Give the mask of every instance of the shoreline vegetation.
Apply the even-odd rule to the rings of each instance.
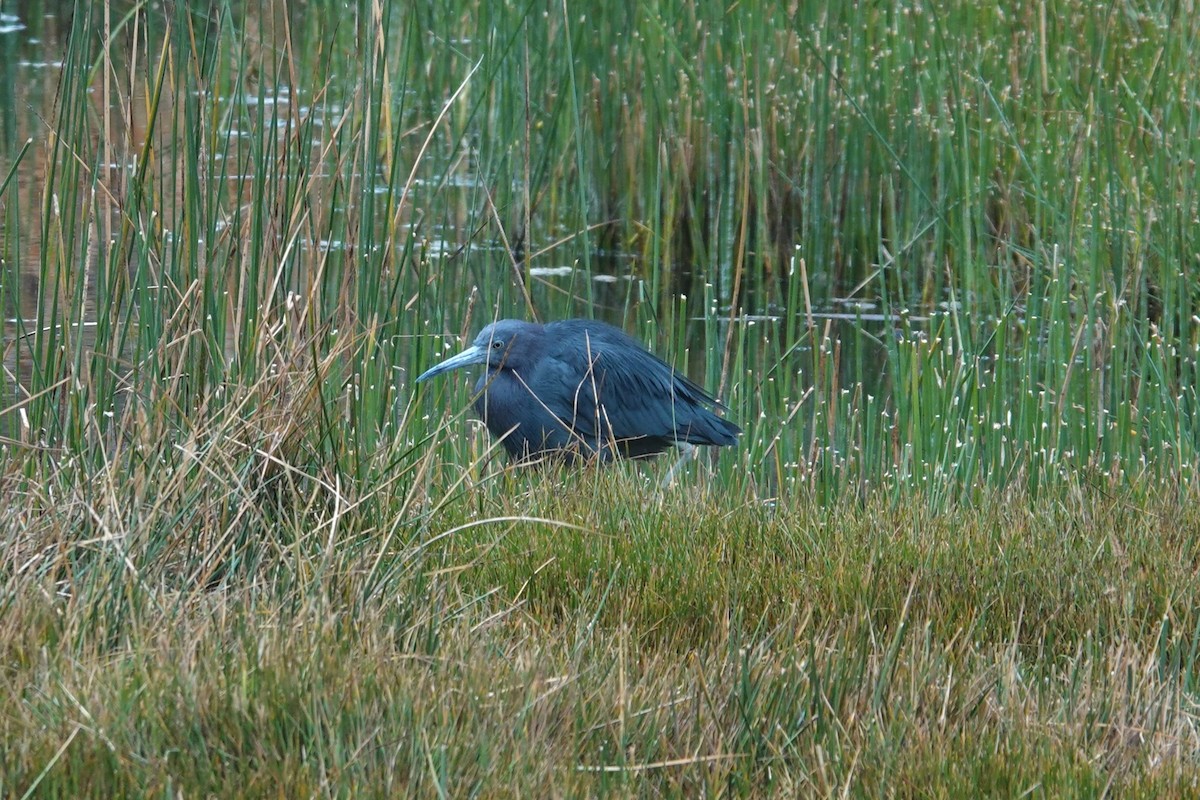
[[[0,573],[0,796],[513,796],[1192,797],[1198,792],[1197,665],[1200,643],[1197,353],[1200,349],[1199,19],[1183,5],[1043,3],[1016,10],[961,3],[653,3],[616,16],[603,4],[273,2],[255,11],[223,4],[30,4],[0,32],[0,229]],[[671,459],[603,468],[511,470],[469,412],[471,375],[416,388],[411,380],[498,317],[556,319],[603,317],[715,392],[744,432],[739,448],[699,458],[671,487],[659,486]]]

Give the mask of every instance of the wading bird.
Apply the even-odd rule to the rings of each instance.
[[[710,394],[618,329],[598,321],[577,319],[540,324],[504,319],[486,326],[466,350],[430,368],[416,379],[418,383],[456,368],[485,364],[487,369],[475,385],[475,408],[488,430],[500,440],[514,461],[525,462],[551,456],[574,458],[643,458],[656,455],[672,445],[735,445],[741,429],[710,410],[724,408]]]

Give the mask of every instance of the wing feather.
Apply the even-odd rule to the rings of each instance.
[[[546,332],[561,334],[543,356],[529,382],[537,398],[569,428],[577,433],[591,448],[599,450],[613,441],[623,443],[621,448],[647,454],[656,452],[679,440],[699,444],[734,443],[737,427],[713,415],[709,409],[722,407],[707,392],[621,332],[608,326]]]

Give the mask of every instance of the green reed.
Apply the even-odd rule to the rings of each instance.
[[[122,23],[146,71],[138,88],[148,112],[145,142],[123,142],[132,173],[122,193],[97,183],[122,209],[113,243],[101,246],[101,214],[46,219],[74,227],[65,253],[45,252],[42,284],[64,286],[41,318],[85,320],[84,286],[125,316],[97,318],[96,349],[76,347],[76,370],[90,351],[143,368],[150,393],[164,374],[182,375],[178,409],[193,409],[226,379],[253,385],[283,337],[307,361],[346,347],[352,369],[333,378],[313,371],[327,407],[342,390],[367,448],[385,424],[396,425],[405,360],[428,364],[437,333],[463,334],[495,315],[603,314],[653,336],[670,329],[674,357],[705,355],[688,369],[726,386],[737,416],[775,426],[810,386],[825,408],[792,415],[795,424],[758,434],[783,461],[799,465],[814,452],[815,414],[857,456],[853,464],[817,470],[839,485],[931,468],[960,485],[1006,473],[1011,457],[1041,476],[1043,456],[1138,464],[1141,449],[1109,415],[1147,403],[1155,430],[1191,435],[1186,387],[1190,344],[1175,340],[1190,319],[1191,279],[1166,265],[1186,258],[1187,228],[1164,225],[1156,197],[1195,201],[1177,166],[1190,138],[1171,91],[1188,91],[1164,69],[1123,88],[1107,77],[1102,47],[1089,78],[1046,56],[1050,29],[1019,45],[988,39],[1002,23],[987,12],[919,7],[896,15],[868,9],[862,25],[829,10],[676,13],[689,22],[677,36],[649,13],[569,19],[513,7],[469,15],[444,7],[343,19],[326,7],[284,26],[286,6],[260,30],[239,30],[231,12]],[[848,356],[826,361],[806,314],[845,293],[886,320],[836,323],[829,331]],[[298,47],[362,49],[361,73],[297,81]],[[594,253],[615,248],[638,255],[622,293],[602,302],[596,293]],[[79,124],[81,90],[97,71],[74,71],[62,92],[61,124],[83,154],[101,125]],[[56,322],[30,350],[46,360],[39,386],[63,374],[51,356],[64,333]],[[950,452],[965,431],[993,456],[963,472]],[[162,363],[170,320],[202,323],[170,364]],[[77,61],[100,64],[87,33],[102,24],[86,14],[77,21]],[[113,407],[118,370],[96,368],[97,408]],[[761,399],[730,365],[771,376],[779,394]],[[1102,41],[1103,18],[1080,12],[1077,47]],[[93,242],[103,266],[89,285],[73,263]],[[557,283],[532,270],[565,263],[582,270]],[[76,186],[75,166],[62,157],[49,179]],[[750,336],[743,314],[778,316],[761,324],[768,337]],[[1138,90],[1165,99],[1152,126]],[[905,315],[928,316],[940,303],[951,309],[932,323],[905,324]],[[939,344],[908,355],[910,334]],[[1130,36],[1136,52],[1151,52],[1152,36]],[[903,447],[879,434],[886,414]],[[886,369],[866,368],[883,343]],[[1175,57],[1186,57],[1185,41],[1167,37]],[[1139,131],[1147,157],[1128,146]],[[290,313],[306,331],[287,330]],[[811,365],[796,357],[811,345]]]

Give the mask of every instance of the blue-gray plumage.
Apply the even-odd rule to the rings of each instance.
[[[512,458],[521,462],[553,454],[611,459],[615,456],[634,458],[654,456],[673,444],[735,446],[740,428],[709,410],[723,407],[705,390],[644,349],[637,341],[610,325],[596,321],[579,319],[539,324],[503,319],[484,328],[469,348],[424,372],[415,380],[419,383],[439,374],[468,365],[487,364],[485,373],[476,384],[475,408],[491,434],[500,438]]]

